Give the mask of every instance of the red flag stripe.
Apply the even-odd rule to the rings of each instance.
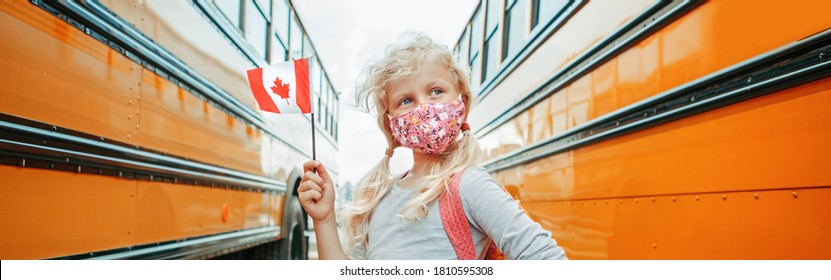
[[[295,82],[296,93],[295,97],[297,106],[300,108],[302,113],[311,113],[310,82],[308,62],[306,58],[295,60],[294,65],[296,84]]]
[[[262,68],[258,68],[247,71],[248,78],[250,86],[253,92],[255,98],[261,110],[277,113],[280,113],[280,111],[266,91],[263,87],[262,76]]]

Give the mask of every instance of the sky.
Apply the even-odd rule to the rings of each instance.
[[[386,46],[396,41],[402,33],[409,31],[420,31],[432,37],[434,41],[452,47],[461,34],[479,0],[428,0],[422,1],[386,0],[294,0],[293,4],[336,90],[340,92],[339,152],[337,165],[340,175],[338,184],[343,185],[347,182],[354,184],[383,158],[387,144],[373,116],[353,109],[354,95],[360,73],[371,60],[382,58]],[[412,165],[412,152],[405,148],[397,148],[390,163],[391,173],[402,173]]]

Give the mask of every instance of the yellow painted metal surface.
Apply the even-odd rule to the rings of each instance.
[[[135,127],[135,136],[134,143],[143,147],[179,155],[185,155],[195,160],[228,167],[254,174],[263,174],[260,159],[261,144],[263,135],[260,130],[237,119],[204,100],[199,98],[153,73],[145,69],[142,75],[142,91],[140,127]]]
[[[831,240],[826,237],[831,227],[827,218],[820,214],[831,210],[831,188],[821,188],[753,191],[655,196],[613,199],[591,199],[567,202],[539,202],[523,204],[528,214],[553,233],[553,237],[562,245],[570,259],[830,259]]]
[[[54,257],[129,246],[134,235],[136,218],[135,198],[136,184],[132,181],[112,177],[92,176],[62,172],[23,168],[0,165],[0,172],[3,176],[0,192],[2,199],[0,206],[0,220],[4,221],[0,233],[0,259],[33,259]]]
[[[707,1],[670,24],[571,84],[510,122],[499,127],[480,141],[486,144],[485,153],[489,159],[506,154],[518,147],[531,144],[646,98],[665,91],[831,27],[831,17],[824,16],[820,7],[831,8],[831,3],[824,1],[806,1],[797,5],[760,5],[752,1]],[[586,26],[577,24],[590,19],[593,25],[613,25],[608,28],[595,27],[591,29],[611,30],[624,22],[600,20],[607,14],[617,12],[603,5],[605,1],[590,1],[559,31],[530,56],[525,64],[537,63],[536,68],[520,66],[481,103],[485,108],[489,99],[499,99],[498,95],[506,95],[524,88],[532,88],[542,82],[529,80],[525,76],[536,76],[551,69],[553,74],[565,64],[555,63],[548,67],[540,66],[538,61],[550,61],[551,57],[564,56],[570,61],[604,36],[595,32],[577,32]],[[518,83],[508,82],[519,78]],[[516,99],[502,104],[512,104]],[[744,13],[753,10],[753,15]],[[503,105],[496,112],[505,109]]]
[[[138,181],[137,188],[136,210],[139,214],[136,219],[136,231],[133,242],[137,244],[142,244],[166,240],[199,236],[249,228],[280,225],[282,201],[282,196],[243,191],[180,185],[166,183]],[[223,211],[227,213],[223,219]]]
[[[26,1],[2,1],[0,5],[0,23],[6,38],[0,41],[0,67],[5,75],[0,75],[0,96],[0,111],[6,113],[77,130],[119,141],[129,142],[138,120],[135,113],[138,109],[139,87],[141,80],[141,67],[125,57],[57,18],[48,14]]]
[[[156,182],[136,181],[109,177],[0,165],[3,182],[0,186],[0,219],[5,224],[0,230],[0,259],[32,259],[57,257],[140,245],[256,227],[280,225],[283,199],[280,195]],[[223,220],[223,209],[227,209],[227,218]]]
[[[831,242],[827,237],[831,223],[823,214],[831,210],[831,117],[831,79],[824,79],[548,157],[519,166],[495,172],[494,176],[519,200],[531,216],[550,230],[572,259],[831,259]],[[708,1],[482,138],[487,156],[494,158],[539,141],[639,101],[831,27],[831,18],[822,14],[830,7],[828,1],[805,1],[797,4],[765,5],[750,1]],[[529,58],[532,62],[553,57],[572,58],[586,47],[575,42],[596,42],[589,38],[582,38],[575,23],[613,12],[599,5],[602,1],[590,1],[565,26]],[[489,99],[519,88],[504,82],[488,95]],[[505,81],[520,79],[536,69],[518,67]],[[620,23],[597,20],[593,24],[616,24]]]
[[[525,165],[519,195],[524,202],[672,194],[831,186],[831,144],[831,87],[831,78],[812,83],[712,111],[591,145]],[[507,185],[515,183],[506,178]]]
[[[283,143],[266,137],[260,131],[149,71],[81,31],[27,1],[0,1],[0,24],[7,38],[0,41],[0,85],[0,112],[66,128],[187,159],[263,176],[263,152],[272,157],[269,169],[280,169],[280,181],[288,178],[286,167],[301,159]],[[0,165],[0,218],[5,224],[0,230],[0,259],[26,259],[49,258],[201,236],[249,228],[280,225],[284,195],[167,183],[130,180],[95,175]]]

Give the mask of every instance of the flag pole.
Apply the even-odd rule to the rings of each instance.
[[[316,160],[316,152],[315,129],[315,123],[314,112],[311,112],[311,120],[312,140],[312,154],[313,160]],[[316,169],[315,167],[315,171],[316,173]]]

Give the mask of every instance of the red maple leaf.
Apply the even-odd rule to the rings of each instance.
[[[288,83],[282,83],[282,80],[278,77],[276,77],[274,81],[274,86],[271,87],[271,91],[275,94],[279,96],[283,99],[286,99],[287,104],[289,104],[289,100],[288,99],[290,98],[289,93],[290,88]]]

